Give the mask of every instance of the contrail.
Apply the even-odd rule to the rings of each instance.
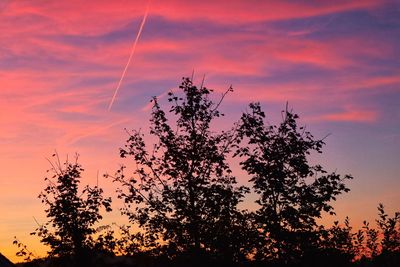
[[[110,111],[115,100],[115,99],[125,75],[130,63],[134,53],[136,49],[137,44],[143,29],[145,23],[149,12],[150,0],[149,0],[146,8],[144,16],[140,25],[140,27],[133,45],[131,51],[129,58],[126,65],[124,69],[121,77],[119,81],[113,96],[108,107],[108,111]]]

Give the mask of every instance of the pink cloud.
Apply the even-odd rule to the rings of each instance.
[[[294,63],[299,63],[308,64],[330,68],[339,68],[345,66],[351,65],[353,63],[351,58],[346,57],[335,48],[340,47],[338,40],[333,40],[333,44],[331,43],[311,41],[300,40],[293,40],[292,42],[288,42],[287,45],[283,45],[278,48],[273,52],[277,58],[286,61]]]
[[[5,8],[2,19],[0,19],[6,29],[10,27],[22,33],[34,32],[44,34],[62,32],[66,34],[82,34],[93,35],[110,31],[125,25],[133,19],[143,16],[147,0],[133,1],[84,1],[72,0],[70,1],[59,1],[42,3],[38,2],[12,1]],[[223,1],[191,1],[176,0],[172,1],[151,1],[150,15],[163,17],[170,20],[185,20],[204,19],[220,23],[238,23],[303,18],[353,10],[372,8],[382,3],[382,1],[371,0],[363,1],[337,1],[333,4],[329,2],[318,2],[314,3],[286,1],[230,1],[228,5]],[[41,17],[40,23],[27,25],[28,27],[18,28],[18,24],[25,21],[15,20],[13,18],[27,16]]]
[[[379,115],[377,111],[372,110],[358,109],[353,109],[349,108],[341,112],[333,113],[324,115],[320,117],[320,119],[330,121],[354,122],[367,123],[371,123],[376,121],[379,117]]]
[[[359,87],[364,88],[362,87],[371,88],[384,86],[393,85],[397,85],[399,86],[398,89],[400,89],[400,73],[396,75],[388,75],[377,77],[368,78],[360,81]]]

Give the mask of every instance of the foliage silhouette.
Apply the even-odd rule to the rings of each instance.
[[[321,165],[311,165],[308,161],[308,156],[312,152],[322,153],[323,140],[317,140],[303,127],[297,127],[298,116],[287,109],[283,112],[283,121],[278,125],[264,125],[265,115],[258,103],[251,103],[250,112],[243,114],[239,131],[240,136],[246,139],[248,144],[239,146],[237,153],[243,159],[241,164],[251,177],[250,181],[254,190],[259,196],[257,203],[260,207],[256,212],[256,221],[260,231],[262,245],[257,250],[257,259],[282,263],[298,262],[306,251],[316,246],[319,239],[319,233],[316,218],[320,218],[323,211],[334,214],[333,208],[330,201],[335,200],[337,195],[349,191],[343,181],[353,178],[349,175],[342,177],[335,173],[328,174]]]
[[[15,236],[13,241],[13,245],[15,245],[18,247],[18,251],[16,252],[16,256],[21,257],[25,260],[23,261],[27,261],[29,262],[37,258],[34,254],[34,253],[29,250],[27,246],[23,243]]]
[[[51,177],[44,178],[47,184],[44,190],[40,193],[39,198],[45,206],[45,210],[48,220],[45,224],[41,225],[31,234],[38,236],[43,244],[49,247],[48,258],[54,258],[55,261],[67,263],[73,266],[84,266],[89,264],[91,252],[98,246],[92,235],[96,232],[95,224],[101,220],[100,208],[104,207],[107,212],[111,210],[111,198],[104,198],[102,189],[96,186],[95,187],[85,186],[81,192],[79,189],[79,185],[83,169],[77,161],[78,155],[72,163],[68,161],[61,163],[57,154],[54,154],[55,161],[49,161],[52,167],[49,171]],[[101,235],[99,240],[104,242],[102,238],[106,238]]]
[[[243,240],[237,237],[242,235],[247,214],[238,210],[237,205],[248,191],[246,187],[238,185],[227,162],[227,158],[237,140],[235,129],[217,133],[211,131],[210,125],[214,120],[223,115],[219,112],[219,107],[224,98],[232,89],[228,89],[217,103],[208,98],[212,91],[202,86],[198,89],[189,78],[184,78],[180,87],[184,95],[180,96],[172,92],[167,93],[170,106],[169,115],[175,119],[172,123],[159,104],[157,97],[152,99],[153,104],[150,134],[157,138],[157,143],[153,145],[152,151],[148,153],[143,134],[139,131],[131,131],[126,146],[119,151],[122,158],[130,157],[136,166],[133,177],[125,177],[123,166],[116,174],[113,180],[120,183],[119,197],[125,201],[127,208],[123,210],[132,223],[137,223],[144,230],[146,247],[155,251],[162,251],[172,258],[179,256],[185,261],[195,264],[200,259],[204,259],[208,256],[229,259],[235,261],[244,256]],[[133,211],[129,209],[134,206]]]
[[[392,218],[388,217],[388,214],[385,212],[383,204],[378,204],[379,217],[376,221],[380,230],[383,235],[383,238],[381,242],[382,248],[382,253],[388,253],[392,252],[399,253],[400,251],[400,212],[396,212]]]

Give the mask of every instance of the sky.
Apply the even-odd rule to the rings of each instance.
[[[377,204],[383,202],[389,213],[399,210],[400,188],[400,1],[267,1],[245,0],[241,1],[147,0],[130,1],[86,0],[50,1],[28,0],[0,0],[0,252],[14,261],[18,260],[14,255],[17,249],[11,245],[15,235],[38,255],[44,251],[36,238],[29,235],[37,226],[35,220],[45,222],[44,208],[37,197],[45,185],[44,178],[49,167],[48,159],[56,150],[62,160],[79,152],[79,161],[85,169],[82,184],[100,184],[111,196],[117,186],[102,177],[103,173],[114,173],[122,163],[118,151],[128,137],[124,129],[148,129],[149,101],[154,95],[165,101],[166,92],[179,86],[182,78],[194,75],[194,82],[199,85],[204,77],[205,86],[214,89],[216,98],[231,85],[235,91],[226,97],[221,109],[227,116],[217,123],[219,128],[227,128],[240,117],[250,102],[260,101],[270,123],[277,123],[286,104],[301,116],[300,120],[318,139],[327,136],[323,154],[311,160],[321,162],[327,170],[354,176],[354,180],[348,182],[351,192],[340,197],[335,204],[337,216],[324,218],[326,223],[349,216],[353,225],[359,226],[364,219],[374,222]],[[112,107],[108,108],[129,57],[147,6],[148,14],[133,56]],[[108,221],[119,221],[118,210],[106,217]],[[248,178],[242,175],[238,179],[245,184]]]

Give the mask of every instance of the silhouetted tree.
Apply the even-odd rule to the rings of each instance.
[[[319,164],[313,165],[309,163],[310,153],[322,153],[323,141],[316,139],[304,128],[297,125],[298,115],[287,109],[282,113],[283,119],[279,125],[265,124],[265,115],[258,103],[250,103],[250,111],[243,114],[240,121],[227,131],[213,131],[211,126],[222,115],[219,108],[230,88],[215,102],[210,99],[212,90],[194,86],[191,79],[184,78],[179,93],[169,92],[167,99],[170,107],[167,114],[161,107],[158,99],[154,96],[150,124],[150,135],[157,140],[150,150],[146,145],[144,133],[132,130],[124,148],[120,148],[120,157],[133,160],[134,172],[126,176],[126,167],[122,166],[112,178],[119,184],[118,196],[126,204],[122,210],[132,224],[127,226],[119,226],[119,235],[110,225],[95,227],[102,219],[101,208],[111,212],[111,198],[104,198],[102,189],[97,186],[80,189],[79,185],[83,169],[77,161],[60,163],[58,155],[51,162],[50,177],[45,179],[47,185],[39,197],[44,204],[48,222],[38,227],[32,234],[39,236],[41,242],[50,248],[47,258],[30,261],[34,256],[25,245],[15,238],[14,243],[19,249],[17,254],[29,262],[25,266],[216,266],[326,266],[358,266],[381,267],[400,266],[400,213],[396,212],[392,218],[387,215],[382,204],[378,206],[379,216],[376,230],[365,221],[363,228],[353,233],[347,216],[342,226],[337,220],[330,229],[316,223],[325,211],[333,216],[334,210],[331,203],[338,195],[349,191],[344,182],[352,176],[329,173]],[[251,189],[245,186],[239,186],[228,163],[230,156],[240,158],[240,165],[250,176],[250,182],[257,197],[257,207],[255,211],[242,210],[237,207]],[[138,224],[141,231],[133,232]],[[118,258],[109,259],[115,255],[123,255]]]
[[[321,149],[324,144],[323,140],[317,140],[303,127],[297,127],[298,116],[287,109],[283,113],[283,121],[278,125],[269,125],[264,123],[265,115],[258,103],[252,103],[250,107],[250,112],[243,114],[239,131],[242,136],[247,140],[248,144],[238,148],[238,153],[243,159],[240,165],[252,176],[251,180],[254,190],[259,196],[257,203],[261,206],[256,212],[256,218],[263,242],[256,255],[259,259],[275,261],[282,263],[294,262],[299,259],[318,242],[319,236],[316,218],[320,218],[322,212],[334,213],[330,201],[335,200],[337,195],[350,190],[344,185],[344,180],[351,179],[349,175],[342,177],[335,173],[328,174],[321,165],[311,165],[308,160],[308,156],[313,152],[321,153]]]
[[[172,257],[185,254],[189,257],[181,260],[183,265],[186,259],[193,264],[211,255],[229,260],[235,260],[241,257],[245,250],[238,237],[245,234],[242,228],[245,224],[245,214],[238,210],[237,206],[248,189],[238,185],[227,162],[227,157],[237,139],[235,130],[223,131],[219,133],[211,131],[210,126],[213,120],[224,115],[219,112],[219,107],[224,97],[231,89],[224,93],[219,102],[214,102],[208,97],[212,91],[202,86],[198,89],[189,78],[184,78],[179,88],[183,91],[183,95],[168,92],[168,100],[170,104],[169,117],[160,106],[157,98],[153,97],[150,134],[156,137],[157,141],[151,150],[146,147],[143,134],[139,131],[132,131],[124,148],[119,151],[122,158],[131,157],[136,167],[133,177],[125,177],[123,166],[113,179],[122,185],[118,196],[125,201],[127,207],[123,212],[127,214],[132,223],[138,223],[144,232],[147,247],[160,249]],[[173,122],[168,121],[172,116]]]
[[[102,189],[96,186],[94,187],[85,186],[82,191],[78,189],[83,169],[77,161],[79,156],[76,156],[75,162],[70,162],[60,163],[58,155],[54,154],[55,162],[50,162],[52,166],[49,171],[52,176],[44,178],[47,184],[44,190],[39,196],[42,202],[46,206],[45,210],[48,220],[45,224],[39,226],[32,234],[40,237],[42,243],[50,248],[48,256],[64,263],[64,267],[69,264],[73,266],[88,266],[90,252],[96,247],[96,242],[92,236],[96,231],[95,224],[101,220],[100,208],[104,207],[107,211],[111,211],[111,198],[104,198]]]

